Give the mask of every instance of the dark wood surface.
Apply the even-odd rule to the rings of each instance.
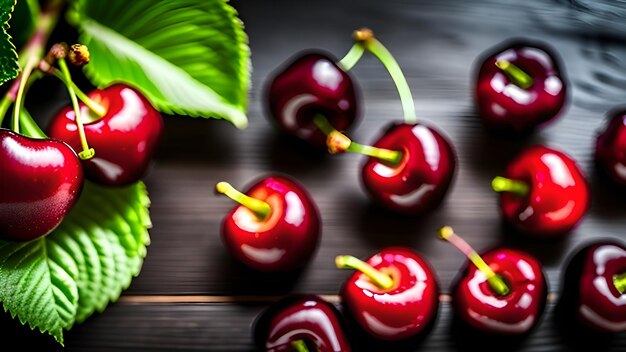
[[[461,1],[448,0],[286,1],[232,1],[245,23],[250,39],[253,68],[248,130],[239,131],[226,122],[167,116],[166,131],[153,167],[146,180],[152,201],[152,242],[141,274],[119,301],[68,333],[65,351],[170,350],[240,351],[253,349],[250,328],[253,319],[269,302],[292,291],[334,295],[350,272],[334,269],[334,257],[345,252],[364,258],[388,245],[405,245],[422,253],[435,268],[444,294],[464,260],[453,247],[435,239],[435,229],[448,223],[478,249],[505,245],[532,253],[544,264],[551,292],[558,295],[561,269],[568,255],[580,244],[595,238],[626,239],[626,194],[617,191],[593,169],[592,151],[596,133],[609,109],[626,101],[626,9],[582,1]],[[454,141],[460,165],[455,181],[443,206],[423,217],[399,217],[372,206],[359,185],[359,170],[363,158],[357,155],[330,156],[314,152],[277,134],[264,115],[263,88],[271,71],[297,51],[317,47],[341,57],[351,45],[351,31],[362,26],[371,27],[399,61],[413,91],[418,117],[439,127]],[[259,275],[234,262],[225,251],[218,236],[221,218],[232,205],[226,198],[214,196],[213,185],[223,179],[241,188],[258,176],[275,172],[290,174],[308,187],[321,210],[324,236],[314,260],[302,272],[286,275]],[[493,137],[482,131],[471,100],[474,60],[484,50],[507,39],[520,36],[546,41],[561,54],[571,88],[567,110],[558,121],[527,139],[513,140]],[[559,148],[574,156],[588,177],[594,195],[590,212],[579,228],[562,240],[547,242],[521,238],[501,224],[496,195],[490,191],[490,182],[523,147],[540,143]],[[368,56],[352,71],[361,89],[364,112],[362,121],[352,134],[356,141],[370,142],[386,124],[403,116],[395,88],[380,63]],[[626,336],[591,337],[584,343],[554,321],[551,302],[540,325],[525,339],[503,341],[506,350],[541,351],[594,350],[626,351]],[[466,350],[472,347],[472,338],[455,331],[449,303],[444,302],[435,329],[420,343],[395,349],[430,351]],[[19,344],[51,350],[59,349],[50,340],[13,323],[6,316],[1,320],[2,335]],[[65,103],[51,97],[47,107]]]

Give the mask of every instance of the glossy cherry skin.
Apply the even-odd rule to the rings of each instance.
[[[312,256],[320,239],[321,223],[318,208],[309,194],[301,184],[294,180],[285,176],[270,176],[257,182],[244,193],[251,197],[267,202],[273,210],[265,220],[259,220],[258,216],[244,206],[238,205],[224,218],[221,229],[222,239],[226,247],[235,258],[252,268],[261,271],[283,271],[296,269],[302,267]]]
[[[504,176],[511,179],[525,182],[530,188],[529,193],[524,197],[508,192],[502,192],[500,202],[502,212],[505,219],[526,234],[538,237],[552,237],[565,235],[578,224],[588,209],[590,196],[588,185],[583,174],[573,159],[561,152],[544,146],[534,146],[525,150],[513,161],[508,166]]]
[[[485,275],[476,268],[473,264],[469,264],[452,287],[454,311],[465,322],[475,328],[489,333],[513,335],[526,333],[535,326],[544,310],[547,296],[547,284],[540,263],[528,254],[508,249],[496,249],[483,254],[482,257],[495,273],[503,278],[510,290],[509,294],[502,296],[498,295],[490,286]]]
[[[586,327],[603,332],[626,332],[626,294],[621,294],[613,283],[613,276],[626,272],[626,247],[622,244],[612,241],[603,241],[589,244],[580,249],[569,262],[564,275],[563,289],[561,293],[559,304],[563,306],[569,316],[573,316]]]
[[[107,186],[124,186],[138,181],[145,173],[148,167],[163,129],[163,123],[160,115],[140,92],[124,84],[115,84],[101,90],[94,90],[88,94],[90,98],[98,102],[107,109],[106,116],[90,122],[83,121],[86,137],[90,146],[95,149],[95,156],[91,159],[82,161],[86,177],[90,180]],[[77,151],[82,150],[74,114],[72,107],[65,107],[52,120],[48,128],[48,132],[51,137],[64,141]],[[80,103],[81,116],[92,118],[92,114],[84,104]]]
[[[410,249],[401,247],[391,247],[383,250],[368,259],[367,263],[392,277],[394,284],[390,289],[386,290],[381,288],[374,283],[364,274],[358,271],[353,274],[344,284],[341,291],[342,300],[347,309],[359,325],[369,334],[380,340],[402,340],[416,335],[425,330],[433,323],[437,315],[439,300],[439,292],[436,277],[428,262]]]
[[[341,69],[330,56],[322,53],[308,53],[297,56],[285,67],[279,68],[270,82],[267,89],[269,115],[279,128],[286,133],[297,137],[320,147],[325,146],[325,135],[313,124],[313,118],[319,114],[324,116],[336,130],[343,131],[352,126],[358,119],[357,89],[349,74]]]
[[[485,126],[493,130],[510,132],[519,134],[530,132],[537,126],[552,120],[557,116],[562,109],[567,97],[567,84],[555,54],[546,46],[542,44],[517,41],[490,50],[483,60],[478,73],[476,85],[476,101],[479,114]],[[505,72],[496,66],[497,60],[508,60],[530,76],[534,81],[533,85],[528,88],[522,88],[512,82]]]
[[[370,156],[362,167],[362,183],[374,201],[395,212],[410,215],[422,213],[436,207],[440,204],[453,180],[457,162],[455,153],[449,140],[433,128],[421,123],[416,124],[392,123],[373,145],[377,147],[403,152],[403,157],[399,164],[393,165]]]
[[[258,317],[254,324],[253,332],[256,344],[261,350],[269,352],[294,351],[292,343],[299,340],[305,341],[310,351],[327,352],[347,352],[351,351],[350,343],[346,335],[344,325],[341,320],[340,314],[333,305],[316,296],[310,295],[293,295],[275,303],[271,306]]]
[[[616,182],[626,187],[626,111],[622,110],[613,113],[605,130],[597,137],[595,158],[598,165],[602,167],[605,172]]]
[[[0,129],[0,202],[0,238],[7,240],[28,241],[47,235],[57,227],[76,202],[82,190],[83,180],[83,172],[77,155],[67,144],[53,139],[33,139],[5,129]]]

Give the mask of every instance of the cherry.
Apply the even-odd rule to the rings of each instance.
[[[267,89],[269,115],[279,128],[283,131],[316,145],[324,145],[324,135],[318,131],[313,123],[313,118],[317,115],[324,115],[336,129],[343,130],[348,129],[356,122],[358,117],[357,88],[349,74],[340,67],[329,55],[318,52],[301,54],[287,65],[276,72]]]
[[[569,261],[563,277],[563,287],[558,306],[558,312],[566,317],[567,321],[577,320],[583,326],[594,331],[610,333],[626,332],[626,247],[622,244],[612,241],[598,241],[582,246]]]
[[[254,339],[259,349],[268,352],[291,351],[304,352],[308,351],[327,352],[349,352],[351,349],[340,314],[333,305],[314,295],[292,295],[272,304],[268,309],[261,313],[254,323],[253,328]]]
[[[613,180],[619,184],[626,186],[626,111],[621,110],[611,113],[606,129],[597,137],[595,159],[597,163]]]
[[[543,146],[533,146],[524,151],[508,165],[504,177],[497,177],[492,181],[492,186],[495,191],[501,192],[500,204],[504,218],[524,233],[538,237],[550,237],[561,236],[568,233],[578,224],[585,214],[589,205],[589,190],[585,177],[572,158],[562,152]]]
[[[65,143],[52,139],[38,139],[27,137],[5,129],[0,129],[0,165],[2,169],[0,176],[0,237],[7,240],[28,241],[47,235],[57,227],[76,202],[82,190],[83,178],[82,168],[75,152]]]
[[[490,50],[482,61],[478,74],[476,85],[476,102],[480,116],[485,126],[493,130],[517,133],[528,133],[538,126],[554,119],[560,112],[566,100],[567,86],[558,61],[555,54],[545,45],[538,43],[519,42],[507,43],[508,44]]]
[[[102,116],[98,116],[84,103],[79,103],[81,118],[84,124],[85,135],[96,151],[95,155],[89,160],[82,160],[86,176],[89,180],[102,184],[112,186],[123,186],[136,182],[145,174],[163,129],[163,123],[160,115],[140,92],[124,84],[115,84],[101,90],[94,90],[88,94],[88,99],[104,108]],[[66,142],[77,151],[81,146],[80,135],[76,133],[77,129],[75,110],[71,107],[66,107],[54,116],[48,128],[48,132],[50,136]]]
[[[344,283],[341,292],[342,301],[356,321],[365,331],[376,338],[384,340],[403,340],[414,336],[426,330],[435,320],[437,314],[439,299],[438,287],[435,275],[427,261],[408,248],[398,247],[387,248],[372,256],[365,262],[351,256],[337,256],[336,263],[338,268],[349,268],[358,270]]]
[[[544,310],[547,297],[547,284],[540,263],[530,255],[519,251],[501,248],[489,251],[480,256],[463,239],[456,235],[451,227],[446,226],[439,230],[439,237],[450,242],[469,258],[471,262],[457,279],[452,288],[453,302],[455,313],[468,325],[479,330],[495,334],[523,334],[529,332],[537,323]]]
[[[321,222],[317,206],[305,188],[298,182],[285,176],[271,176],[258,180],[244,193],[239,192],[226,182],[221,182],[216,185],[216,191],[225,195],[239,203],[223,220],[221,229],[222,239],[226,247],[233,256],[243,263],[254,269],[262,271],[284,271],[300,268],[312,257],[320,238]]]
[[[434,128],[420,122],[416,122],[415,109],[409,86],[398,64],[391,54],[373,35],[370,31],[362,30],[357,43],[377,57],[389,72],[398,90],[404,113],[404,123],[392,123],[372,146],[355,143],[336,129],[321,114],[315,117],[314,122],[322,132],[327,135],[327,146],[330,153],[353,152],[369,156],[362,169],[362,183],[373,200],[391,210],[403,214],[419,214],[432,209],[440,204],[453,180],[456,167],[456,156],[450,141]]]

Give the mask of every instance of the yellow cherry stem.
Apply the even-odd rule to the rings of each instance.
[[[358,270],[368,277],[371,281],[381,288],[385,290],[389,289],[394,285],[393,281],[389,275],[387,275],[376,269],[369,264],[355,257],[348,255],[342,255],[336,257],[335,261],[337,268],[342,269],[353,269]]]
[[[332,154],[347,152],[357,153],[373,157],[387,162],[393,165],[398,164],[402,159],[402,152],[381,148],[360,144],[352,141],[349,137],[333,128],[324,116],[317,115],[314,120],[315,125],[328,136],[326,141],[329,152]]]
[[[617,289],[621,294],[625,294],[626,292],[626,272],[622,272],[624,273],[617,274],[613,276],[613,283]]]
[[[309,352],[309,350],[304,340],[300,339],[292,342],[291,345],[296,352]]]
[[[217,193],[223,194],[238,203],[247,208],[257,215],[260,220],[264,220],[268,217],[271,212],[271,208],[269,204],[265,202],[255,198],[250,197],[239,191],[232,186],[228,183],[223,181],[216,184],[215,188]]]
[[[497,60],[495,65],[506,74],[513,84],[523,89],[527,89],[531,87],[534,83],[533,78],[520,68],[507,60]]]
[[[526,196],[530,192],[528,184],[522,181],[514,180],[504,177],[498,176],[493,179],[491,184],[494,191],[499,192],[510,192],[522,197]]]
[[[440,238],[449,242],[453,245],[460,251],[467,256],[468,259],[485,275],[490,286],[498,295],[503,296],[509,293],[510,289],[506,284],[485,262],[480,256],[467,242],[457,235],[455,233],[452,227],[448,226],[444,226],[437,232]]]

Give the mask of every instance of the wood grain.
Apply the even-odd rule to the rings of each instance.
[[[453,247],[435,239],[435,229],[449,223],[479,250],[505,245],[532,253],[544,264],[551,292],[559,293],[561,270],[569,254],[582,243],[598,238],[626,239],[626,197],[594,170],[592,155],[594,139],[608,109],[624,102],[626,73],[623,53],[626,33],[615,31],[610,38],[602,27],[594,28],[594,13],[583,14],[565,1],[430,0],[426,1],[388,0],[292,2],[286,1],[233,1],[246,25],[253,54],[253,70],[248,129],[240,132],[226,122],[166,116],[166,131],[155,162],[146,180],[152,201],[152,244],[141,275],[135,279],[120,302],[67,333],[67,351],[196,350],[231,351],[251,350],[250,323],[267,302],[259,304],[258,296],[277,297],[294,291],[334,295],[350,272],[334,269],[334,256],[347,253],[365,258],[385,246],[407,245],[423,254],[435,269],[444,294],[464,261]],[[444,205],[422,217],[398,217],[372,205],[362,191],[358,173],[363,159],[357,155],[328,156],[277,134],[264,113],[264,87],[272,70],[298,51],[316,47],[341,57],[351,45],[351,31],[362,26],[370,27],[397,58],[413,91],[418,117],[445,132],[455,144],[460,168]],[[275,275],[260,275],[235,263],[223,249],[219,236],[220,220],[232,205],[227,199],[213,195],[213,184],[224,179],[241,188],[259,176],[277,172],[293,175],[309,189],[322,212],[324,238],[312,263],[300,272]],[[528,139],[514,140],[498,138],[482,130],[472,104],[473,61],[482,51],[509,38],[521,36],[548,42],[561,54],[572,87],[568,107],[560,119]],[[490,191],[489,183],[523,147],[540,143],[562,149],[574,157],[588,176],[594,197],[590,212],[579,228],[562,240],[544,242],[521,237],[501,223],[495,194]],[[352,72],[361,89],[364,113],[361,123],[351,134],[356,141],[371,142],[385,125],[402,117],[401,106],[391,79],[377,61],[367,56]],[[554,322],[551,303],[540,326],[527,338],[503,342],[509,350],[532,351],[591,350],[626,351],[625,335],[585,342],[571,336]],[[472,339],[456,330],[448,303],[443,303],[436,328],[422,342],[396,350],[447,351],[472,349]],[[47,340],[5,321],[3,325],[13,340],[47,350],[57,349]],[[203,301],[152,301],[135,297],[189,295],[207,298]],[[57,100],[31,106],[46,119]],[[215,302],[215,297],[234,297],[231,301]]]

